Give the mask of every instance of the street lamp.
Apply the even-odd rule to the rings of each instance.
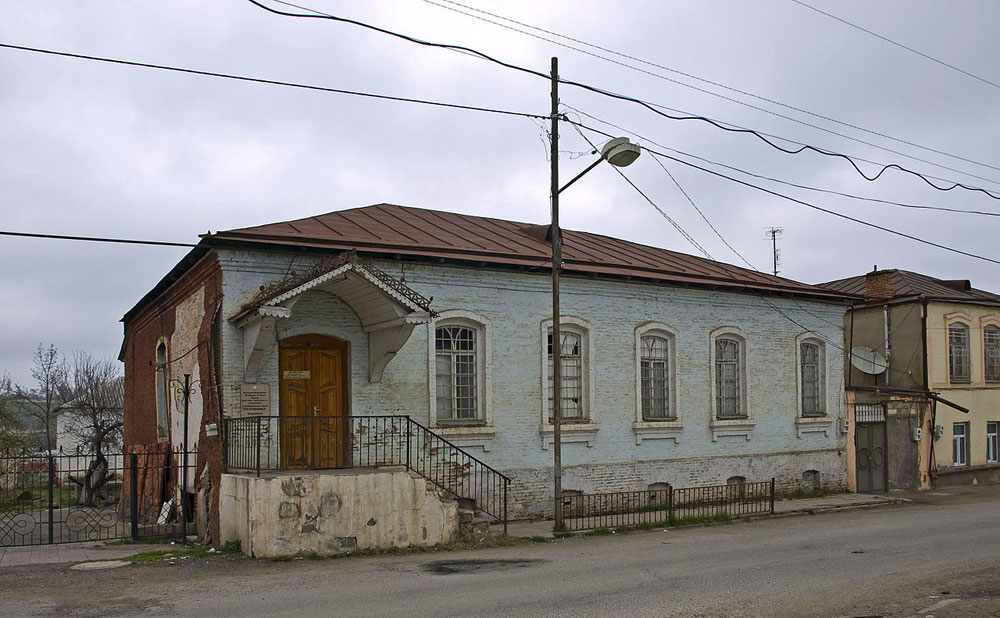
[[[641,150],[639,146],[622,137],[612,139],[602,147],[600,157],[563,186],[559,187],[558,142],[559,101],[558,94],[558,59],[554,56],[551,61],[551,194],[551,221],[550,234],[552,254],[552,335],[553,425],[554,528],[558,531],[562,529],[561,496],[561,434],[562,412],[561,381],[560,295],[559,280],[562,262],[562,240],[559,225],[559,194],[604,160],[617,167],[627,167],[639,157]]]

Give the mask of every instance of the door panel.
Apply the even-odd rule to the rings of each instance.
[[[341,382],[343,357],[340,350],[315,349],[311,351],[310,361],[315,374],[312,380],[311,397],[315,416],[320,417],[316,422],[316,431],[314,436],[316,453],[315,460],[316,466],[325,468],[345,466],[345,434],[346,424],[343,418],[321,418],[323,417],[343,417],[343,386]]]
[[[857,423],[855,436],[856,446],[857,488],[859,493],[882,492],[886,490],[886,430],[884,421],[877,423]]]
[[[307,419],[303,418],[311,415],[311,409],[309,405],[309,380],[302,378],[285,378],[285,376],[303,376],[309,369],[308,350],[296,349],[282,349],[280,353],[281,407],[278,431],[280,436],[282,469],[300,469],[309,468],[312,455],[312,441]]]

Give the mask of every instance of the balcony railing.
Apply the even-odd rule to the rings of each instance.
[[[315,470],[363,467],[404,466],[457,498],[473,501],[476,509],[503,523],[506,531],[509,478],[407,416],[259,416],[223,419],[225,465],[227,472],[256,474],[272,471]]]

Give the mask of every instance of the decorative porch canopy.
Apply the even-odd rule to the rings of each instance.
[[[369,341],[369,381],[378,383],[386,366],[408,339],[417,324],[427,323],[434,314],[430,307],[431,301],[410,288],[404,283],[372,265],[369,261],[360,259],[354,251],[347,251],[334,260],[324,260],[303,274],[261,288],[261,292],[230,320],[244,332],[244,380],[249,383],[256,383],[258,369],[265,350],[272,340],[277,321],[292,318],[294,306],[304,293],[311,290],[319,290],[335,294],[351,307],[358,316]]]

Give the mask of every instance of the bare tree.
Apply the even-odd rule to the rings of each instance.
[[[13,398],[19,401],[22,413],[36,420],[42,437],[41,444],[42,448],[50,452],[57,448],[57,418],[61,404],[60,395],[64,388],[68,373],[67,365],[55,346],[50,344],[47,348],[40,343],[32,359],[31,375],[35,383],[33,387],[26,387],[8,379],[4,385],[4,394],[8,399]]]
[[[63,435],[73,439],[82,450],[93,457],[83,475],[68,475],[69,480],[77,484],[78,502],[91,507],[100,490],[115,477],[110,471],[106,454],[111,449],[121,448],[122,442],[123,418],[123,378],[118,364],[112,360],[94,358],[90,353],[76,352],[63,384],[59,388],[60,397],[64,402],[60,411],[60,425]]]
[[[24,425],[8,404],[10,398],[9,394],[11,381],[8,374],[4,374],[0,379],[0,454],[13,451],[24,446],[25,441],[22,432]]]

